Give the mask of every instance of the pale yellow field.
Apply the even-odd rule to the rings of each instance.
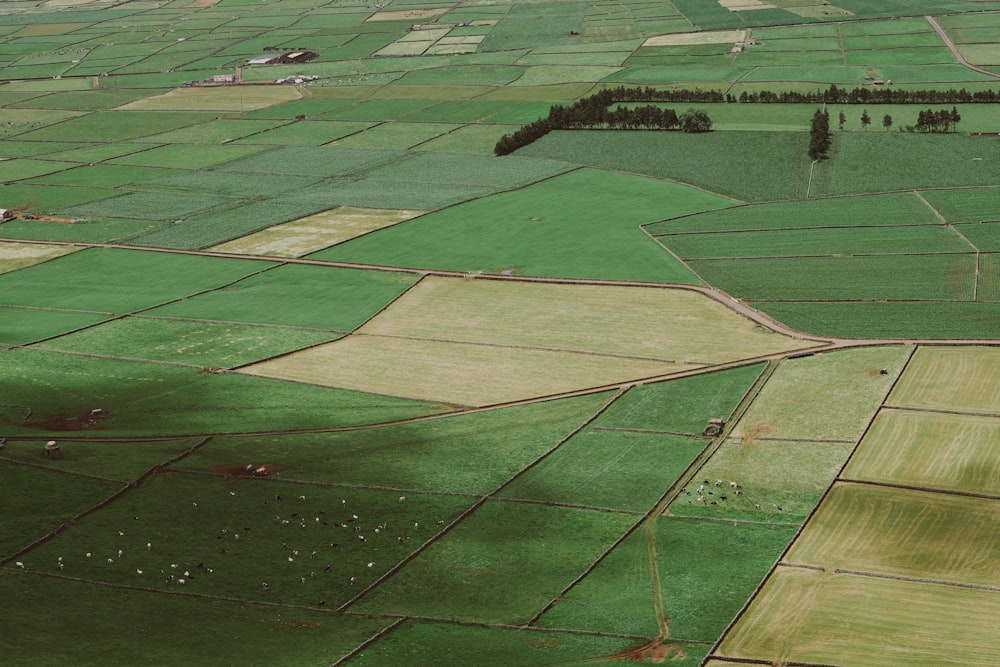
[[[493,345],[482,345],[353,335],[344,339],[241,369],[247,373],[341,388],[460,405],[489,405],[680,371],[692,367],[659,362],[634,360],[590,354],[509,348]]]
[[[779,664],[790,661],[836,665],[846,667],[988,667],[1000,665],[1000,592],[842,574],[837,575],[798,568],[779,567],[745,614],[724,639],[716,653],[719,657],[754,659]]]
[[[244,369],[250,373],[331,386],[467,405],[483,405],[631,381],[801,347],[808,343],[763,330],[704,295],[682,290],[605,286],[539,284],[492,280],[427,277],[348,338]]]
[[[887,401],[888,405],[956,410],[962,412],[976,412],[1000,416],[1000,347],[975,346],[961,347],[935,347],[920,347]]]
[[[295,86],[222,86],[178,88],[159,95],[145,98],[117,107],[118,110],[139,110],[143,111],[156,110],[175,111],[180,110],[203,111],[250,111],[301,98],[302,92]]]
[[[1000,494],[1000,466],[997,462],[1000,454],[1000,418],[967,415],[886,409],[879,413],[842,475],[846,478],[987,494]]]
[[[435,43],[432,39],[425,41],[396,41],[379,50],[375,55],[380,56],[411,56],[420,55]]]
[[[427,9],[418,9],[391,11],[384,11],[378,12],[366,19],[366,22],[385,21],[410,20],[416,21],[429,19],[440,15],[447,11],[450,7],[445,8]]]
[[[648,38],[642,46],[682,46],[706,44],[717,44],[734,43],[738,41],[745,41],[746,35],[746,30],[729,30],[723,31],[683,33],[664,34]]]
[[[1000,540],[996,539],[1000,516],[1000,504],[996,500],[870,485],[839,482],[835,484],[786,556],[786,562],[821,566],[829,570],[836,568],[983,585],[996,585],[1000,580]]]
[[[78,248],[70,246],[12,242],[0,242],[0,274],[11,271],[75,252]],[[43,224],[64,224],[62,223],[39,223]]]
[[[773,9],[775,6],[761,0],[718,0],[719,4],[730,11],[742,11],[764,9]]]
[[[284,257],[299,257],[378,229],[421,215],[424,211],[356,208],[352,207],[336,207],[310,216],[271,227],[238,239],[232,240],[209,249],[217,252]]]
[[[808,357],[783,361],[731,434],[743,438],[766,438],[819,439],[857,442],[909,356],[910,348],[903,346],[887,346],[834,351]],[[885,375],[879,374],[882,367],[889,372]]]
[[[692,291],[654,288],[550,284],[509,281],[428,277],[361,329],[363,333],[608,354],[698,365],[712,364],[806,347],[813,344],[770,332],[741,317],[718,302]]]

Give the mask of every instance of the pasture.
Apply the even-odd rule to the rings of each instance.
[[[996,77],[959,64],[926,17],[939,22],[970,61],[993,67],[998,20],[983,2],[922,0],[888,3],[807,0],[556,3],[364,5],[312,0],[208,0],[111,4],[103,0],[17,0],[0,4],[0,202],[15,218],[0,222],[0,493],[0,597],[17,630],[0,638],[3,658],[14,664],[371,665],[668,662],[672,664],[995,665],[996,591],[997,557],[992,541],[997,475],[990,456],[1000,415],[995,358],[1000,269],[994,141],[996,104],[961,104],[958,132],[941,135],[898,132],[929,104],[830,107],[834,138],[827,158],[813,165],[806,152],[813,105],[676,102],[663,106],[708,110],[713,132],[557,131],[503,159],[491,154],[500,137],[598,90],[631,83],[689,95],[824,90],[831,85],[901,91],[998,91]],[[310,50],[313,61],[249,65],[250,58]],[[61,444],[61,460],[43,456],[49,439]],[[702,435],[710,419],[727,422],[718,435]],[[228,73],[235,84],[195,84]],[[785,336],[768,318],[802,332]]]

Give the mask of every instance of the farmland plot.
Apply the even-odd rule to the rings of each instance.
[[[919,347],[897,386],[887,400],[889,406],[968,412],[976,412],[994,415],[1000,414],[1000,383],[996,382],[1000,374],[1000,349],[989,347]]]
[[[790,660],[858,667],[875,663],[889,667],[958,667],[971,664],[994,665],[998,643],[993,629],[1000,615],[1000,597],[997,592],[917,582],[892,580],[785,567],[779,567],[750,607],[719,647],[718,655],[769,661]],[[955,637],[977,637],[978,641],[955,641]]]
[[[0,344],[9,345],[22,345],[94,324],[108,318],[108,314],[91,312],[54,310],[33,308],[18,308],[5,306],[0,308]]]

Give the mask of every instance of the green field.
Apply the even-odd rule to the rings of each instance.
[[[999,73],[1000,13],[976,0],[673,0],[358,3],[324,0],[12,0],[0,3],[0,515],[0,594],[8,620],[0,653],[10,665],[562,665],[615,664],[997,667],[996,443],[1000,416],[1000,200],[996,103],[960,103],[951,92],[1000,94],[997,74],[964,65],[934,28],[937,21],[971,64]],[[620,86],[655,87],[661,108],[707,111],[713,131],[556,130],[498,158],[497,141],[565,106]],[[809,158],[811,118],[822,103],[738,103],[742,94],[821,93],[833,85],[925,102],[828,105],[833,142],[821,161]],[[956,108],[962,119],[948,134],[906,132],[921,111]],[[59,443],[62,459],[43,455],[46,441]]]
[[[640,224],[662,217],[694,212],[725,205],[725,199],[659,180],[588,169],[578,170],[514,192],[500,194],[444,210],[313,255],[322,259],[475,272],[498,273],[508,270],[521,275],[531,275],[638,280],[691,283],[693,277],[638,229]],[[627,215],[621,213],[627,201]],[[581,226],[589,225],[589,235]]]

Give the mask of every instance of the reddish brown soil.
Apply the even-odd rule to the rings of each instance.
[[[209,472],[225,476],[227,482],[236,480],[240,478],[249,478],[260,477],[253,472],[258,468],[266,468],[268,475],[285,470],[282,466],[268,463],[252,464],[253,468],[250,470],[246,470],[247,463],[239,464],[221,465],[210,468]]]
[[[83,413],[74,415],[60,414],[46,415],[38,421],[29,421],[24,424],[28,427],[54,431],[71,431],[92,430],[101,428],[100,422],[109,417],[109,413],[105,411],[94,413],[88,411]]]

